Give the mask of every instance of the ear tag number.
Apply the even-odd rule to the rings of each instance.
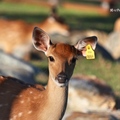
[[[89,43],[86,47],[86,59],[95,59],[95,55],[94,51]]]

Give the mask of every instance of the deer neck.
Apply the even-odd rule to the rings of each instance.
[[[45,116],[43,113],[42,119],[45,120],[61,120],[65,112],[67,103],[68,91],[68,87],[60,87],[54,83],[54,82],[50,77],[48,83],[46,90],[45,91],[46,93],[45,94],[47,95],[47,99],[45,100],[45,104],[46,103],[44,108],[46,108],[41,112],[45,111]],[[40,117],[41,119],[41,116]]]

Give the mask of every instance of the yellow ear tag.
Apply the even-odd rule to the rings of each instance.
[[[94,51],[89,43],[86,47],[86,59],[95,59],[95,55]]]

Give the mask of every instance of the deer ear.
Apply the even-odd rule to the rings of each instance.
[[[33,44],[35,48],[39,51],[41,51],[46,52],[49,48],[52,43],[49,36],[48,36],[46,32],[45,32],[41,29],[37,27],[35,27],[33,31],[33,36],[32,34],[33,40]]]
[[[97,42],[97,37],[95,36],[90,36],[92,37],[87,37],[81,40],[79,40],[75,46],[75,47],[78,51],[78,55],[79,55],[83,54],[81,55],[86,56],[86,47],[88,44],[91,45],[92,49],[95,50]]]

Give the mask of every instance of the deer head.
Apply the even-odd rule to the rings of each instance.
[[[33,31],[33,44],[35,48],[39,51],[43,51],[48,58],[49,60],[49,75],[52,80],[60,87],[67,86],[68,83],[70,78],[73,73],[74,68],[76,63],[76,61],[80,55],[86,56],[86,47],[89,43],[91,45],[93,50],[95,49],[97,41],[97,37],[94,36],[85,38],[83,40],[79,40],[77,44],[73,46],[74,45],[70,45],[62,43],[53,44],[46,32],[45,32],[41,29],[37,27],[35,27]]]
[[[37,50],[42,51],[43,51],[48,58],[49,62],[49,77],[48,84],[46,88],[40,85],[30,85],[19,82],[20,81],[16,79],[11,77],[6,77],[0,76],[0,95],[3,97],[0,97],[0,107],[2,107],[2,109],[0,109],[0,118],[3,120],[9,120],[7,119],[14,120],[27,120],[31,119],[38,120],[61,120],[65,112],[66,107],[67,103],[68,93],[68,86],[69,80],[73,72],[75,66],[76,60],[80,55],[86,56],[86,47],[88,44],[92,46],[92,49],[95,49],[97,39],[95,36],[86,38],[82,40],[78,41],[78,42],[75,46],[62,43],[53,44],[51,41],[49,36],[41,29],[37,27],[35,27],[33,31],[33,44]]]

